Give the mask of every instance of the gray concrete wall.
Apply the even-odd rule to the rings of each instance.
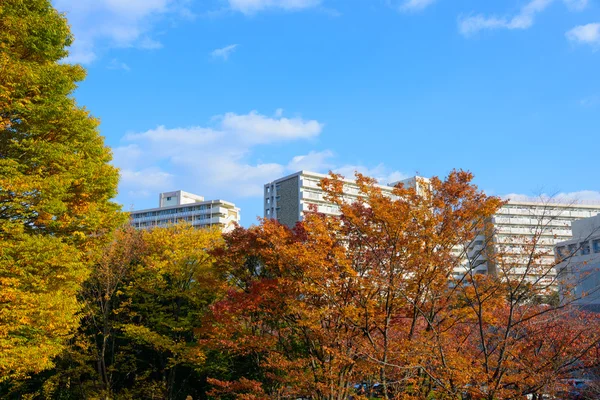
[[[279,189],[276,194],[280,198],[277,201],[277,206],[279,209],[277,212],[277,216],[281,224],[286,225],[291,228],[295,226],[299,219],[299,176],[295,176],[279,183]]]

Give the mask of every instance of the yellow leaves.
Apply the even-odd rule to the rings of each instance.
[[[3,378],[18,377],[50,367],[52,358],[62,351],[64,343],[78,325],[79,319],[75,315],[80,308],[75,296],[88,274],[87,259],[89,246],[100,240],[101,234],[123,222],[116,205],[110,200],[115,194],[118,175],[116,169],[107,164],[111,158],[98,133],[96,122],[90,120],[87,112],[77,107],[70,95],[75,88],[75,81],[83,79],[83,69],[55,63],[66,54],[65,46],[70,43],[70,33],[64,17],[58,14],[47,0],[3,0],[0,10],[0,96],[0,137],[0,154],[0,196],[4,205],[0,228],[0,345],[3,349],[0,361],[0,374]]]
[[[178,349],[177,343],[175,343],[169,338],[154,332],[147,327],[129,324],[125,324],[122,328],[126,335],[137,342],[149,345],[154,348],[161,351],[168,351],[176,354]]]
[[[191,268],[203,269],[212,264],[212,258],[208,252],[219,244],[221,240],[220,232],[216,229],[212,230],[199,230],[194,228],[188,224],[180,224],[166,229],[159,228],[143,232],[143,239],[147,245],[149,250],[148,255],[145,259],[147,266],[151,268],[155,268],[164,273],[169,273],[180,274],[182,265],[186,264]]]
[[[54,237],[19,235],[4,241],[0,254],[0,297],[4,300],[0,306],[0,345],[4,350],[0,370],[0,374],[6,378],[25,375],[30,371],[38,371],[51,365],[50,360],[64,349],[63,342],[77,326],[79,321],[75,314],[80,308],[75,296],[81,283],[87,275],[86,267],[80,262],[78,252]],[[45,357],[46,361],[40,362],[41,357]],[[38,348],[42,349],[38,356]]]

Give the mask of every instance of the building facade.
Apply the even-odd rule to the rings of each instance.
[[[585,309],[600,313],[600,213],[597,216],[572,222],[572,239],[557,243],[555,249],[556,258],[559,263],[557,267],[563,298]]]
[[[274,219],[289,227],[293,227],[297,222],[302,221],[305,213],[309,211],[312,205],[317,207],[318,212],[328,215],[339,215],[339,208],[325,199],[323,190],[319,186],[321,180],[329,176],[327,175],[306,171],[300,171],[264,185],[264,218]],[[358,186],[354,180],[344,178],[344,198],[350,202],[356,201],[360,195]],[[385,185],[377,185],[383,192],[391,194],[394,186],[399,183],[403,183],[408,186],[418,185],[419,180],[426,178],[415,177]]]
[[[571,222],[593,216],[600,213],[600,204],[565,203],[532,199],[528,201],[508,201],[488,222],[486,232],[479,235],[464,251],[457,246],[456,254],[467,254],[462,267],[454,271],[457,277],[471,271],[477,274],[494,274],[507,279],[517,279],[525,275],[532,283],[547,284],[555,288],[556,271],[555,267],[554,247],[557,243],[571,238]],[[316,206],[318,211],[327,215],[339,215],[339,210],[337,206],[327,201],[319,184],[327,175],[306,171],[301,171],[265,184],[264,189],[264,216],[291,227],[303,219],[304,213],[310,210],[311,205]],[[428,179],[420,177],[413,177],[408,179],[379,186],[384,193],[391,193],[395,184],[402,183],[410,187],[427,185]],[[349,203],[358,198],[360,190],[353,180],[344,179],[344,195]],[[529,257],[532,252],[536,253],[534,259]]]
[[[240,221],[240,209],[236,207],[233,203],[222,200],[205,200],[204,197],[189,193],[181,191],[165,192],[159,194],[159,208],[131,211],[131,225],[136,228],[141,229],[149,229],[158,226],[168,226],[179,222],[184,221],[197,228],[219,227],[225,231],[230,230]]]
[[[556,287],[556,276],[554,248],[557,243],[571,239],[572,235],[571,226],[580,220],[594,216],[600,212],[600,204],[565,203],[549,201],[508,201],[491,219],[486,233],[478,236],[468,249],[469,259],[473,261],[467,266],[477,273],[488,273],[511,279],[517,279],[525,275],[530,282]]]

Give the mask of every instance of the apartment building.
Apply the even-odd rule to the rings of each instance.
[[[297,222],[302,221],[304,214],[310,210],[311,205],[315,205],[318,211],[327,215],[339,215],[339,208],[324,198],[324,193],[319,184],[322,179],[328,177],[327,175],[306,171],[300,171],[264,185],[264,218],[275,219],[286,226],[293,227]],[[344,196],[349,203],[354,201],[360,196],[358,186],[354,180],[344,178]],[[421,180],[426,178],[414,177],[405,180],[384,185],[377,185],[383,192],[391,194],[394,186],[399,183],[403,183],[408,186],[419,185]]]
[[[479,274],[497,274],[507,278],[515,278],[525,275],[530,282],[551,283],[555,277],[554,245],[557,243],[571,238],[571,222],[600,214],[600,204],[567,203],[556,201],[542,201],[538,199],[529,199],[525,201],[510,201],[499,210],[488,222],[488,229],[476,238],[466,250],[465,264],[454,272],[457,277],[471,270]],[[339,209],[325,199],[318,182],[328,175],[305,171],[301,171],[268,183],[264,187],[264,217],[275,219],[292,228],[312,206],[316,205],[319,212],[329,215],[339,215]],[[359,197],[359,188],[353,180],[344,179],[344,195],[350,202]],[[411,187],[418,187],[428,184],[428,179],[420,177],[413,177],[399,182]],[[382,190],[390,193],[398,181],[384,185],[378,185]],[[533,266],[528,256],[534,250],[536,257]],[[457,247],[456,253],[461,254],[464,250]],[[535,250],[530,245],[535,238]],[[504,257],[491,257],[500,254]]]
[[[556,258],[559,263],[557,268],[563,296],[563,300],[568,300],[585,309],[593,311],[600,312],[600,215],[572,222],[572,238],[556,244],[555,251]]]
[[[600,212],[600,204],[567,203],[558,201],[543,201],[532,199],[528,201],[510,201],[499,210],[490,220],[487,233],[478,236],[468,249],[468,255],[472,262],[469,266],[477,273],[488,273],[500,275],[506,278],[517,278],[526,274],[529,281],[555,286],[553,282],[556,276],[554,248],[557,243],[571,239],[572,235],[571,227],[576,221],[594,216]],[[490,261],[490,249],[493,254],[502,254],[499,260]],[[535,255],[534,259],[529,258],[533,251]]]
[[[225,231],[232,229],[236,223],[240,222],[240,209],[236,207],[233,203],[222,200],[206,200],[201,196],[179,190],[178,191],[159,193],[159,207],[131,212],[131,225],[139,229],[147,229],[159,226],[165,226],[185,221],[197,228],[219,227]]]

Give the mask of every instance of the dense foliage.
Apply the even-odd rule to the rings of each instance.
[[[76,294],[89,271],[91,250],[106,232],[123,222],[118,206],[110,200],[116,193],[118,171],[110,165],[111,155],[98,132],[98,124],[85,109],[77,106],[71,94],[85,74],[81,67],[57,62],[67,55],[66,48],[72,40],[65,18],[57,13],[48,0],[3,0],[0,4],[0,352],[0,380],[23,377],[32,372],[38,372],[52,366],[52,359],[64,349],[64,345],[78,324]]]
[[[503,254],[485,242],[473,247],[502,202],[476,189],[468,172],[453,171],[445,180],[417,181],[415,187],[398,186],[391,195],[382,192],[372,179],[356,174],[360,195],[349,202],[340,176],[333,175],[321,183],[327,199],[340,209],[339,217],[310,212],[293,230],[270,219],[248,229],[239,227],[228,233],[179,225],[140,232],[124,225],[124,217],[112,201],[119,174],[110,164],[111,156],[98,133],[98,123],[70,96],[85,72],[79,67],[60,62],[72,40],[65,19],[45,0],[1,0],[0,15],[0,397],[38,399],[339,399],[371,397],[409,399],[518,399],[565,395],[570,390],[569,379],[597,377],[600,319],[550,299],[552,267],[541,262],[540,247],[542,231],[510,247],[528,255],[524,269],[546,279],[532,282],[527,274],[512,274],[514,254]],[[475,272],[479,258],[484,252],[497,274],[481,275]]]
[[[362,195],[356,203],[345,202],[342,193],[343,182],[335,176],[322,182],[330,200],[339,205],[342,214],[337,218],[311,212],[293,230],[268,219],[248,229],[238,228],[226,234],[180,225],[141,232],[128,228],[117,230],[108,244],[98,250],[100,255],[79,296],[84,308],[82,324],[70,347],[57,359],[55,368],[26,380],[14,380],[3,387],[5,395],[45,398],[185,399],[189,398],[258,399],[280,398],[345,399],[351,396],[415,399],[514,399],[568,392],[568,380],[598,368],[599,318],[562,305],[544,303],[547,287],[530,284],[524,276],[509,280],[474,273],[475,256],[467,250],[501,202],[476,190],[469,173],[454,172],[444,181],[434,178],[430,185],[420,189],[397,187],[392,197],[382,193],[372,180],[358,175]]]
[[[340,207],[342,216],[334,218],[314,213],[292,231],[271,220],[247,230],[241,229],[226,237],[227,245],[217,263],[230,278],[228,296],[213,305],[205,345],[254,360],[253,375],[243,374],[240,379],[213,380],[213,395],[245,398],[240,392],[255,398],[290,398],[343,399],[359,393],[398,398],[506,399],[564,391],[567,378],[597,363],[598,318],[561,306],[554,306],[531,300],[543,298],[549,288],[529,283],[527,276],[503,277],[476,274],[477,256],[468,250],[502,202],[477,191],[468,172],[452,172],[444,182],[436,178],[415,188],[397,187],[392,196],[382,193],[373,180],[357,175],[362,196],[355,203],[344,200],[343,181],[334,176],[323,183],[329,199]],[[529,262],[538,272],[544,266],[530,240],[522,242],[523,250],[531,251]],[[504,267],[502,254],[488,254],[500,270]]]

